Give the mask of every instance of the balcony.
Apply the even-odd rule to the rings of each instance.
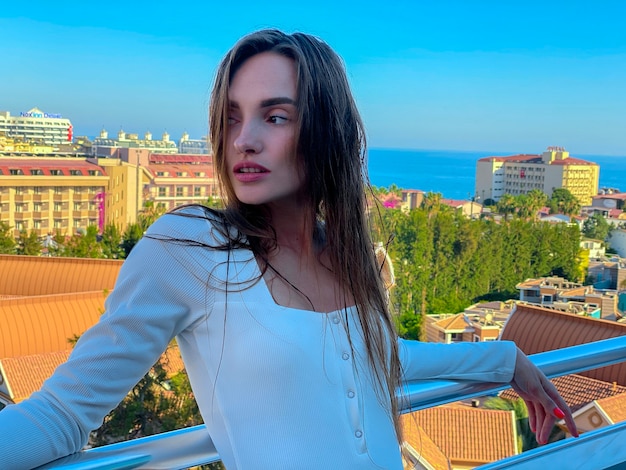
[[[16,194],[14,197],[15,202],[19,203],[26,202],[31,202],[33,199],[33,195],[31,194]]]
[[[33,216],[32,212],[26,211],[22,212],[14,212],[14,218],[16,221],[20,221],[29,220],[33,218]]]
[[[182,469],[218,461],[219,456],[203,425],[96,448],[66,457],[40,467],[36,470],[51,470],[159,469],[166,470]],[[585,433],[581,437],[562,440],[528,451],[512,457],[477,467],[482,470],[533,470],[541,468],[562,469],[615,469],[626,468],[626,449],[622,444],[626,438],[626,421]],[[531,360],[550,378],[579,372],[626,361],[626,337],[618,337],[538,354],[531,356]],[[403,412],[416,410],[496,392],[509,387],[487,383],[433,380],[410,384],[402,402]]]

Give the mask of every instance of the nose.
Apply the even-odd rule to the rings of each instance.
[[[239,131],[234,140],[234,147],[237,152],[243,154],[258,154],[262,149],[262,141],[259,130],[258,124],[251,122],[242,122],[239,127]]]

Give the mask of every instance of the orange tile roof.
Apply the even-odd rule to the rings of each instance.
[[[616,384],[602,381],[576,374],[565,375],[550,380],[573,412],[578,410],[595,400],[598,400],[626,393],[626,387]],[[500,397],[514,400],[520,397],[513,389],[508,389],[501,392]]]
[[[501,340],[512,340],[527,354],[532,354],[620,336],[626,334],[626,324],[567,313],[531,304],[518,303],[515,307],[501,333]],[[610,383],[615,382],[620,385],[626,386],[626,361],[615,365],[583,372],[582,375]]]
[[[44,381],[52,375],[55,369],[69,358],[72,349],[67,349],[62,351],[0,359],[0,373],[5,379],[10,391],[10,399],[17,403],[27,398],[33,393],[41,388]],[[172,375],[185,369],[177,344],[171,344],[161,357],[164,362],[167,375]]]
[[[212,156],[208,154],[166,154],[152,153],[149,157],[149,162],[152,164],[159,164],[163,163],[170,164],[195,164],[202,163],[211,164],[213,160]]]
[[[52,294],[84,292],[108,289],[112,290],[123,260],[111,260],[80,258],[50,257],[6,255],[0,255],[0,273],[12,273],[8,275],[0,275],[0,295],[26,296]]]
[[[61,364],[66,361],[70,354],[71,348],[63,351],[9,358],[0,359],[0,372],[4,376],[9,388],[12,401],[17,403],[29,397],[32,393],[41,388],[44,381],[51,376],[55,369]]]
[[[467,321],[464,313],[460,313],[450,317],[439,320],[435,322],[436,325],[445,330],[464,330],[471,327],[471,326]]]
[[[104,309],[105,291],[64,294],[24,297],[0,300],[0,358],[25,356],[66,350],[69,346],[68,339],[76,335],[80,335],[88,328],[97,322]]]
[[[622,393],[617,395],[597,400],[597,404],[605,413],[610,420],[614,423],[622,422],[626,420],[626,393]]]
[[[469,407],[449,406],[440,406],[402,415],[401,420],[403,426],[412,426],[407,421],[414,420],[415,424],[421,426],[426,433],[453,463],[465,462],[479,464],[498,460],[517,454],[517,438],[515,418],[513,411],[489,410]],[[415,448],[419,450],[419,443],[408,442]]]
[[[437,470],[447,470],[451,468],[449,460],[443,452],[428,435],[421,426],[418,425],[414,419],[402,419],[402,429],[404,440],[415,452],[419,458],[419,462],[428,464],[433,468]]]

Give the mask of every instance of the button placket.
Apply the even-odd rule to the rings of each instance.
[[[337,348],[337,359],[342,358],[338,362],[341,374],[344,390],[344,398],[348,420],[353,433],[355,448],[359,454],[367,451],[363,437],[363,428],[360,399],[357,393],[358,387],[354,361],[354,355],[350,346],[346,329],[339,314],[334,313],[330,319],[330,322],[333,326],[337,335],[338,340],[336,344]],[[355,328],[351,322],[350,327]]]

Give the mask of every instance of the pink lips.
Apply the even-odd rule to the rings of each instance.
[[[271,172],[268,169],[260,165],[253,162],[240,162],[233,166],[233,174],[236,179],[240,182],[245,183],[249,183],[258,181],[262,179]]]

